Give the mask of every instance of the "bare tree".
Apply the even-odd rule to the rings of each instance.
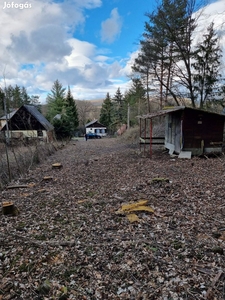
[[[82,100],[75,100],[78,112],[79,118],[79,125],[81,126],[85,126],[85,125],[89,120],[96,119],[99,117],[99,112],[96,106],[95,106],[90,102],[92,101]]]

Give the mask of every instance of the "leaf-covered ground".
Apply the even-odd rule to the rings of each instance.
[[[152,159],[140,155],[138,146],[121,143],[118,139],[106,139],[98,140],[72,141],[18,181],[10,183],[28,186],[22,188],[6,189],[1,192],[1,201],[12,201],[20,211],[19,215],[11,216],[0,214],[0,299],[26,299],[30,300],[43,299],[134,299],[160,299],[165,300],[174,299],[225,299],[225,160],[223,156],[214,158],[194,158],[187,160],[172,158],[161,150],[154,150]],[[140,221],[131,223],[125,214],[118,213],[124,203],[135,202],[142,199],[148,200],[148,205],[154,212],[143,211],[135,212]],[[52,163],[60,162],[64,166],[59,169],[52,169]]]

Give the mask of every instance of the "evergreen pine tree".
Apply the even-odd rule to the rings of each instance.
[[[115,124],[116,122],[119,127],[122,123],[126,122],[126,110],[125,105],[124,98],[120,90],[120,88],[118,88],[113,98],[114,113],[115,119]]]
[[[47,99],[47,118],[48,118],[50,122],[52,122],[54,117],[58,114],[62,114],[65,104],[65,90],[66,90],[59,81],[60,80],[56,80],[53,85],[51,92],[51,93],[48,94]]]
[[[178,105],[182,104],[182,100],[188,95],[194,108],[196,106],[196,102],[194,90],[192,73],[193,45],[193,40],[192,36],[197,25],[197,20],[198,16],[194,14],[196,7],[196,0],[162,0],[156,11],[151,14],[147,13],[146,15],[149,19],[145,26],[145,31],[143,35],[144,39],[140,41],[141,47],[141,54],[135,61],[137,71],[141,66],[141,71],[144,71],[144,64],[147,60],[148,64],[147,73],[149,80],[152,76],[156,78],[160,84],[160,106],[162,106],[163,94],[166,102],[169,94],[170,94]],[[152,73],[151,77],[148,76]]]
[[[57,138],[67,138],[73,136],[75,131],[79,124],[77,108],[73,97],[70,90],[70,87],[68,87],[68,91],[65,96],[65,88],[63,88],[61,83],[57,79],[53,85],[51,92],[47,97],[48,109],[47,118],[51,121],[55,128],[55,131]]]
[[[193,78],[194,78],[194,89],[196,93],[196,99],[199,103],[200,108],[203,108],[207,101],[213,95],[215,86],[218,81],[220,76],[219,71],[221,54],[221,50],[218,44],[218,39],[216,34],[214,30],[214,25],[212,22],[207,29],[207,33],[204,35],[204,39],[202,43],[198,44],[195,54],[194,59],[195,57],[195,61],[193,64],[194,70],[195,70]]]
[[[113,122],[113,106],[109,93],[107,93],[106,97],[103,102],[102,105],[101,109],[100,114],[99,122],[105,126],[109,129],[110,129]]]
[[[124,100],[126,104],[127,109],[127,113],[130,113],[129,118],[131,126],[138,124],[137,114],[138,115],[142,114],[147,112],[147,106],[146,91],[140,79],[138,78],[133,78],[132,81],[132,85],[130,89],[126,92],[124,96]]]
[[[70,87],[68,87],[68,90],[67,95],[65,101],[65,106],[66,110],[65,113],[69,121],[71,127],[71,131],[74,132],[78,126],[79,124],[78,112],[77,109],[75,101],[71,92]]]
[[[25,87],[23,87],[20,89],[21,99],[23,104],[30,104],[30,97],[27,93],[27,91]]]

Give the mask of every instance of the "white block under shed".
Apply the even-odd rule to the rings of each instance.
[[[179,158],[191,159],[192,152],[190,151],[181,151],[178,157]]]

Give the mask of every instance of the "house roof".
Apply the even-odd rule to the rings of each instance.
[[[29,105],[23,105],[18,109],[7,115],[7,118],[10,120],[20,109],[25,108],[40,124],[46,129],[44,130],[50,131],[54,129],[54,126],[39,112],[35,106]],[[0,119],[6,119],[5,116]],[[3,130],[6,125],[4,125],[2,129]]]
[[[43,126],[47,131],[50,131],[54,129],[54,126],[39,112],[35,106],[29,105],[23,105],[27,110],[27,111],[35,117]]]
[[[6,115],[7,117],[7,119],[9,119],[15,114],[18,109],[15,109],[15,110],[11,112],[8,114],[1,117],[0,116],[0,120],[6,120]]]
[[[97,119],[94,120],[86,124],[85,127],[88,127],[96,123],[102,126],[103,127],[105,127],[103,124],[99,123]]]
[[[225,115],[209,111],[199,109],[190,107],[182,106],[175,106],[177,107],[172,107],[170,108],[157,111],[144,115],[138,116],[139,119],[151,119],[155,117],[162,116],[167,114],[172,113],[176,111],[185,110],[185,109],[197,111],[212,114],[222,116],[225,118]]]

